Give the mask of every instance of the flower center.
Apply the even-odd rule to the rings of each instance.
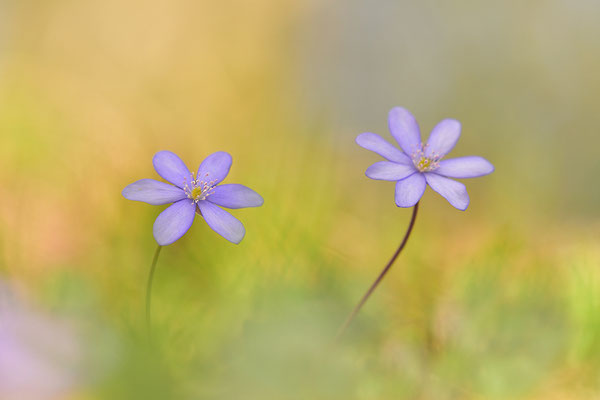
[[[192,189],[191,193],[191,197],[195,199],[199,199],[201,197],[202,193],[202,188],[200,187],[196,187]]]
[[[185,180],[183,188],[188,198],[194,201],[194,203],[204,200],[213,193],[215,184],[217,183],[217,180],[208,181],[208,173],[200,179],[200,177],[194,179],[194,175],[195,174],[191,173],[191,181],[189,184]]]
[[[436,170],[439,166],[439,161],[444,157],[434,152],[428,155],[425,154],[427,146],[420,143],[419,148],[412,153],[411,158],[416,169],[421,172],[430,172]]]

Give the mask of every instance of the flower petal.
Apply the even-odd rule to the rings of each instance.
[[[425,150],[425,154],[427,157],[434,155],[442,157],[452,150],[459,138],[461,130],[461,125],[459,121],[452,119],[444,119],[437,124],[430,133]]]
[[[366,171],[366,176],[372,179],[379,180],[396,181],[401,180],[416,172],[416,170],[413,165],[400,164],[388,161],[381,161],[370,166]]]
[[[411,163],[411,159],[405,154],[380,136],[374,133],[361,133],[356,139],[356,143],[360,146],[366,149],[374,152],[391,161],[406,164]]]
[[[166,208],[157,218],[153,227],[153,234],[158,244],[163,246],[171,244],[183,236],[189,229],[194,221],[196,206],[192,200],[188,199],[183,199]]]
[[[209,155],[201,164],[198,169],[197,175],[197,179],[206,182],[213,182],[212,185],[215,185],[223,181],[229,172],[232,162],[232,157],[228,153],[220,151]]]
[[[461,183],[434,173],[426,173],[425,176],[427,182],[431,188],[445,198],[451,205],[460,210],[465,211],[469,204],[469,197],[465,185]]]
[[[153,164],[156,171],[162,178],[183,189],[185,182],[189,182],[191,179],[191,172],[180,158],[172,152],[168,151],[159,151],[153,158]]]
[[[180,200],[186,198],[185,192],[181,189],[169,184],[151,179],[141,179],[129,185],[123,189],[122,194],[127,200],[141,201],[153,205],[160,205],[172,203]]]
[[[468,156],[466,157],[462,157],[440,161],[439,168],[435,170],[435,173],[441,175],[452,178],[471,178],[483,176],[492,173],[494,170],[494,166],[487,160],[478,156]]]
[[[241,222],[228,212],[213,204],[207,201],[199,201],[198,206],[204,218],[209,226],[216,232],[231,242],[239,245],[245,234],[245,229]]]
[[[414,151],[418,149],[421,143],[421,139],[419,126],[413,115],[407,110],[401,107],[395,107],[389,112],[388,121],[388,125],[391,133],[405,153],[410,156]]]
[[[213,193],[208,196],[207,200],[217,205],[224,207],[233,209],[249,207],[256,207],[261,206],[264,202],[263,198],[257,193],[251,189],[241,184],[222,184],[224,185],[217,186],[213,189]]]
[[[425,177],[420,173],[414,173],[406,178],[397,182],[395,192],[395,197],[396,205],[400,207],[412,207],[419,201],[425,191],[426,185]]]

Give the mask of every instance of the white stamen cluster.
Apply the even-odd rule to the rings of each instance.
[[[214,192],[214,187],[218,180],[208,180],[209,174],[207,173],[202,177],[193,178],[195,173],[191,172],[191,182],[188,184],[187,180],[184,183],[183,189],[189,199],[193,200],[194,203],[198,203],[199,201],[204,200],[211,194]]]
[[[430,172],[436,170],[439,166],[439,162],[444,156],[434,152],[426,156],[426,150],[428,145],[421,143],[417,149],[411,154],[411,158],[416,169],[421,172]]]

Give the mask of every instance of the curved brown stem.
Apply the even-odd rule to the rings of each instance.
[[[339,330],[336,337],[336,341],[340,339],[354,318],[383,279],[405,246],[414,226],[418,210],[419,204],[418,202],[414,206],[411,219],[404,237],[399,247],[376,279],[349,316]]]

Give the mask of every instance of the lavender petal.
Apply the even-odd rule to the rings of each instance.
[[[356,139],[356,143],[360,146],[366,149],[374,152],[380,155],[390,161],[393,161],[398,163],[407,164],[411,163],[411,158],[395,147],[379,135],[372,133],[361,133]]]
[[[465,186],[461,183],[437,174],[435,173],[427,173],[425,174],[427,182],[431,188],[445,198],[451,205],[460,210],[464,211],[468,206],[470,200]]]
[[[228,153],[220,151],[221,152],[216,152],[208,156],[201,164],[198,169],[197,176],[198,180],[215,185],[223,181],[228,174],[232,163],[232,157]]]
[[[414,173],[406,178],[397,182],[395,190],[395,199],[397,207],[412,207],[418,202],[424,193],[426,186],[425,177],[420,173]]]
[[[409,165],[405,164],[400,164],[388,161],[381,161],[370,166],[366,171],[366,176],[372,179],[377,180],[397,181],[403,179],[416,172],[416,170],[412,164]]]
[[[196,208],[196,204],[191,199],[183,199],[170,206],[161,213],[157,218],[154,224],[153,230],[154,236],[158,244],[163,246],[171,244],[183,236],[190,228],[194,220]]]
[[[431,132],[427,142],[427,145],[425,149],[425,156],[430,157],[435,156],[442,157],[452,150],[460,137],[461,125],[459,121],[452,119],[444,119],[435,126]]]
[[[388,125],[391,133],[405,153],[410,156],[414,151],[418,149],[421,143],[420,128],[414,116],[407,110],[401,107],[395,107],[389,112],[388,121]]]
[[[122,194],[127,200],[141,201],[153,205],[162,205],[172,203],[186,198],[185,192],[181,189],[172,185],[151,179],[141,179],[129,185],[123,189]]]
[[[191,179],[191,173],[183,161],[175,154],[169,151],[159,151],[153,158],[153,164],[156,171],[161,177],[180,188],[183,188],[186,182],[189,183]]]
[[[435,170],[437,174],[452,178],[471,178],[483,176],[492,173],[494,170],[494,166],[487,160],[478,156],[468,156],[466,157],[462,157],[444,160],[440,161],[439,168]]]
[[[208,201],[198,201],[198,206],[204,218],[209,226],[216,232],[232,243],[239,244],[245,235],[245,229],[241,222],[228,212],[215,205]]]
[[[212,192],[207,198],[207,200],[216,205],[232,209],[251,207],[258,207],[264,204],[263,198],[255,191],[241,184],[224,184],[215,187]]]

